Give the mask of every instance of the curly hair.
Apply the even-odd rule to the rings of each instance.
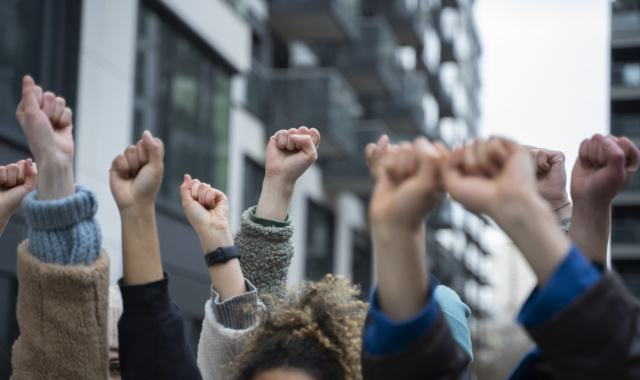
[[[304,282],[289,291],[288,298],[284,299],[274,296],[262,296],[268,300],[270,307],[256,310],[260,323],[248,333],[242,346],[243,350],[227,368],[237,380],[249,380],[262,372],[279,368],[300,369],[319,380],[330,379],[361,380],[360,360],[361,356],[361,334],[366,314],[367,304],[357,299],[361,289],[342,277],[328,274],[319,282]]]

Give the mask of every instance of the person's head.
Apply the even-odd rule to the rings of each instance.
[[[118,326],[117,325],[123,311],[123,305],[122,298],[119,286],[113,286],[109,288],[108,328],[109,354],[109,374],[111,380],[117,380],[121,379],[119,360]]]
[[[269,380],[273,379],[320,380],[353,380],[361,378],[360,367],[361,333],[366,313],[366,304],[356,299],[359,289],[340,276],[327,275],[321,282],[305,282],[290,292],[288,300],[270,299],[270,308],[258,311],[260,323],[249,333],[243,346],[243,350],[229,366],[237,380]]]

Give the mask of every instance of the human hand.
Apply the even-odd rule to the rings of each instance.
[[[72,132],[72,111],[65,104],[65,100],[49,92],[43,93],[42,88],[36,86],[31,76],[24,76],[23,81],[22,99],[16,111],[16,117],[27,139],[30,150],[39,166],[40,172],[38,198],[42,200],[58,199],[75,194],[73,175],[74,144]]]
[[[154,207],[156,197],[161,185],[164,167],[163,163],[164,149],[162,141],[157,138],[153,138],[150,132],[145,131],[136,145],[132,145],[126,148],[124,153],[119,155],[113,160],[110,172],[110,185],[113,196],[121,213],[131,210],[135,210],[141,207]]]
[[[377,143],[369,143],[365,148],[364,154],[366,163],[370,171],[370,175],[375,182],[379,176],[380,171],[384,170],[383,159],[385,154],[389,148],[389,137],[384,133],[379,139]]]
[[[440,173],[440,168],[448,155],[447,149],[440,143],[431,144],[427,138],[417,138],[413,144],[405,143],[391,147],[384,152],[382,158],[382,167],[374,168],[371,175],[377,180],[371,199],[369,213],[372,225],[377,226],[386,226],[392,229],[399,228],[415,231],[422,225],[427,214],[435,208],[445,195],[444,189]],[[376,166],[381,164],[376,160]]]
[[[293,183],[318,159],[317,150],[321,138],[319,132],[314,128],[309,129],[303,126],[299,128],[292,128],[287,131],[283,130],[278,131],[275,135],[270,138],[266,151],[265,178],[275,178],[286,183]]]
[[[495,219],[501,214],[510,210],[509,204],[517,204],[529,198],[534,198],[538,197],[535,180],[534,167],[530,154],[514,142],[503,138],[493,137],[487,141],[477,138],[474,143],[461,148],[455,148],[445,166],[443,173],[446,188],[453,199],[463,205],[472,212],[487,214]]]
[[[233,239],[230,228],[229,221],[229,209],[228,200],[225,194],[207,184],[202,183],[196,179],[192,179],[189,175],[185,175],[183,183],[180,188],[180,192],[182,200],[182,206],[191,225],[197,233],[200,239],[205,253],[211,252],[219,247],[233,245]]]
[[[570,203],[566,188],[566,184],[567,180],[565,166],[565,157],[563,152],[529,146],[522,146],[528,149],[532,156],[534,164],[536,168],[537,184],[539,193],[550,205],[552,210],[562,209]],[[571,216],[569,211],[567,216]]]
[[[37,176],[36,164],[29,159],[19,161],[16,163],[5,166],[0,166],[0,234],[11,215],[19,209],[25,196],[36,188]]]
[[[579,150],[579,156],[574,166],[571,181],[571,194],[575,205],[583,203],[595,207],[604,207],[609,208],[613,199],[628,183],[640,165],[640,150],[626,137],[619,138],[612,136],[604,136],[597,134],[590,139],[585,139],[582,143]]]

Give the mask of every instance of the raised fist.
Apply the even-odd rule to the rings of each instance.
[[[112,193],[120,212],[136,206],[153,206],[162,181],[164,165],[163,166],[164,147],[162,141],[157,138],[153,138],[150,132],[145,131],[136,145],[132,145],[126,148],[124,153],[119,155],[113,160],[110,172],[110,184]]]
[[[503,138],[493,137],[489,140],[476,139],[474,143],[461,148],[454,149],[444,168],[444,180],[446,188],[452,198],[463,205],[472,212],[487,214],[495,219],[501,213],[508,212],[510,205],[521,201],[525,198],[537,196],[534,168],[530,153],[526,149],[519,146],[514,142]]]
[[[372,225],[406,228],[414,230],[420,226],[429,212],[433,210],[443,198],[445,194],[441,179],[440,170],[442,163],[446,160],[448,153],[445,147],[439,143],[432,144],[427,138],[419,137],[413,144],[403,143],[396,147],[391,147],[385,152],[381,162],[382,167],[376,170],[376,184],[371,199],[369,212]]]
[[[189,175],[185,175],[183,183],[180,188],[183,209],[190,223],[200,238],[203,248],[205,252],[214,250],[218,247],[232,245],[233,241],[229,223],[229,207],[227,198],[225,194],[207,184],[202,183],[196,179],[192,179]]]
[[[551,206],[553,210],[563,207],[570,201],[566,190],[566,184],[567,180],[565,166],[565,157],[563,152],[529,146],[524,146],[531,153],[536,170],[538,192]]]
[[[293,183],[318,159],[317,149],[321,138],[319,132],[314,128],[309,129],[303,126],[299,128],[292,128],[288,130],[280,130],[273,136],[269,140],[266,153],[265,178],[272,178],[281,180],[288,183]]]
[[[614,197],[619,193],[630,180],[640,165],[640,150],[626,137],[617,138],[613,136],[604,136],[597,134],[590,139],[584,140],[580,146],[579,155],[573,169],[571,181],[571,193],[573,200],[576,205],[583,202],[589,204],[599,203],[609,206]]]
[[[21,207],[22,201],[27,194],[36,189],[37,173],[36,164],[29,159],[18,161],[17,163],[4,166],[0,166],[0,223],[6,223],[11,215]]]

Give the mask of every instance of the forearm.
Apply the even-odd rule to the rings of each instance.
[[[593,207],[581,207],[580,203],[573,209],[572,222],[570,228],[569,235],[588,259],[593,262],[606,262],[609,237],[611,225],[611,208],[610,204],[600,205],[593,205]]]
[[[215,264],[209,267],[209,271],[213,287],[220,296],[221,302],[233,297],[247,292],[247,290],[239,260],[234,258],[222,263]],[[232,246],[234,243],[230,230],[220,231],[216,231],[210,230],[205,233],[199,233],[199,235],[204,254],[212,252],[221,247]]]
[[[496,214],[494,218],[498,224],[514,242],[522,252],[538,279],[539,285],[543,286],[569,252],[570,242],[557,227],[553,216],[542,198],[532,197],[520,201],[512,206],[502,205],[501,210],[505,210]]]
[[[393,320],[405,320],[418,314],[428,300],[429,285],[425,249],[425,227],[423,223],[416,231],[398,230],[385,226],[373,226],[373,242],[378,278],[378,296],[381,310]]]
[[[295,182],[290,182],[270,177],[265,177],[262,188],[261,194],[256,211],[256,216],[267,219],[270,219],[280,221],[285,221],[287,217],[289,207],[295,186]]]
[[[44,163],[39,163],[38,194],[38,200],[52,200],[61,199],[72,195],[75,193],[73,167],[72,163],[52,162],[45,161]]]
[[[162,279],[163,275],[155,215],[155,209],[153,205],[121,211],[123,255],[123,280],[125,285],[139,285],[154,282]]]

